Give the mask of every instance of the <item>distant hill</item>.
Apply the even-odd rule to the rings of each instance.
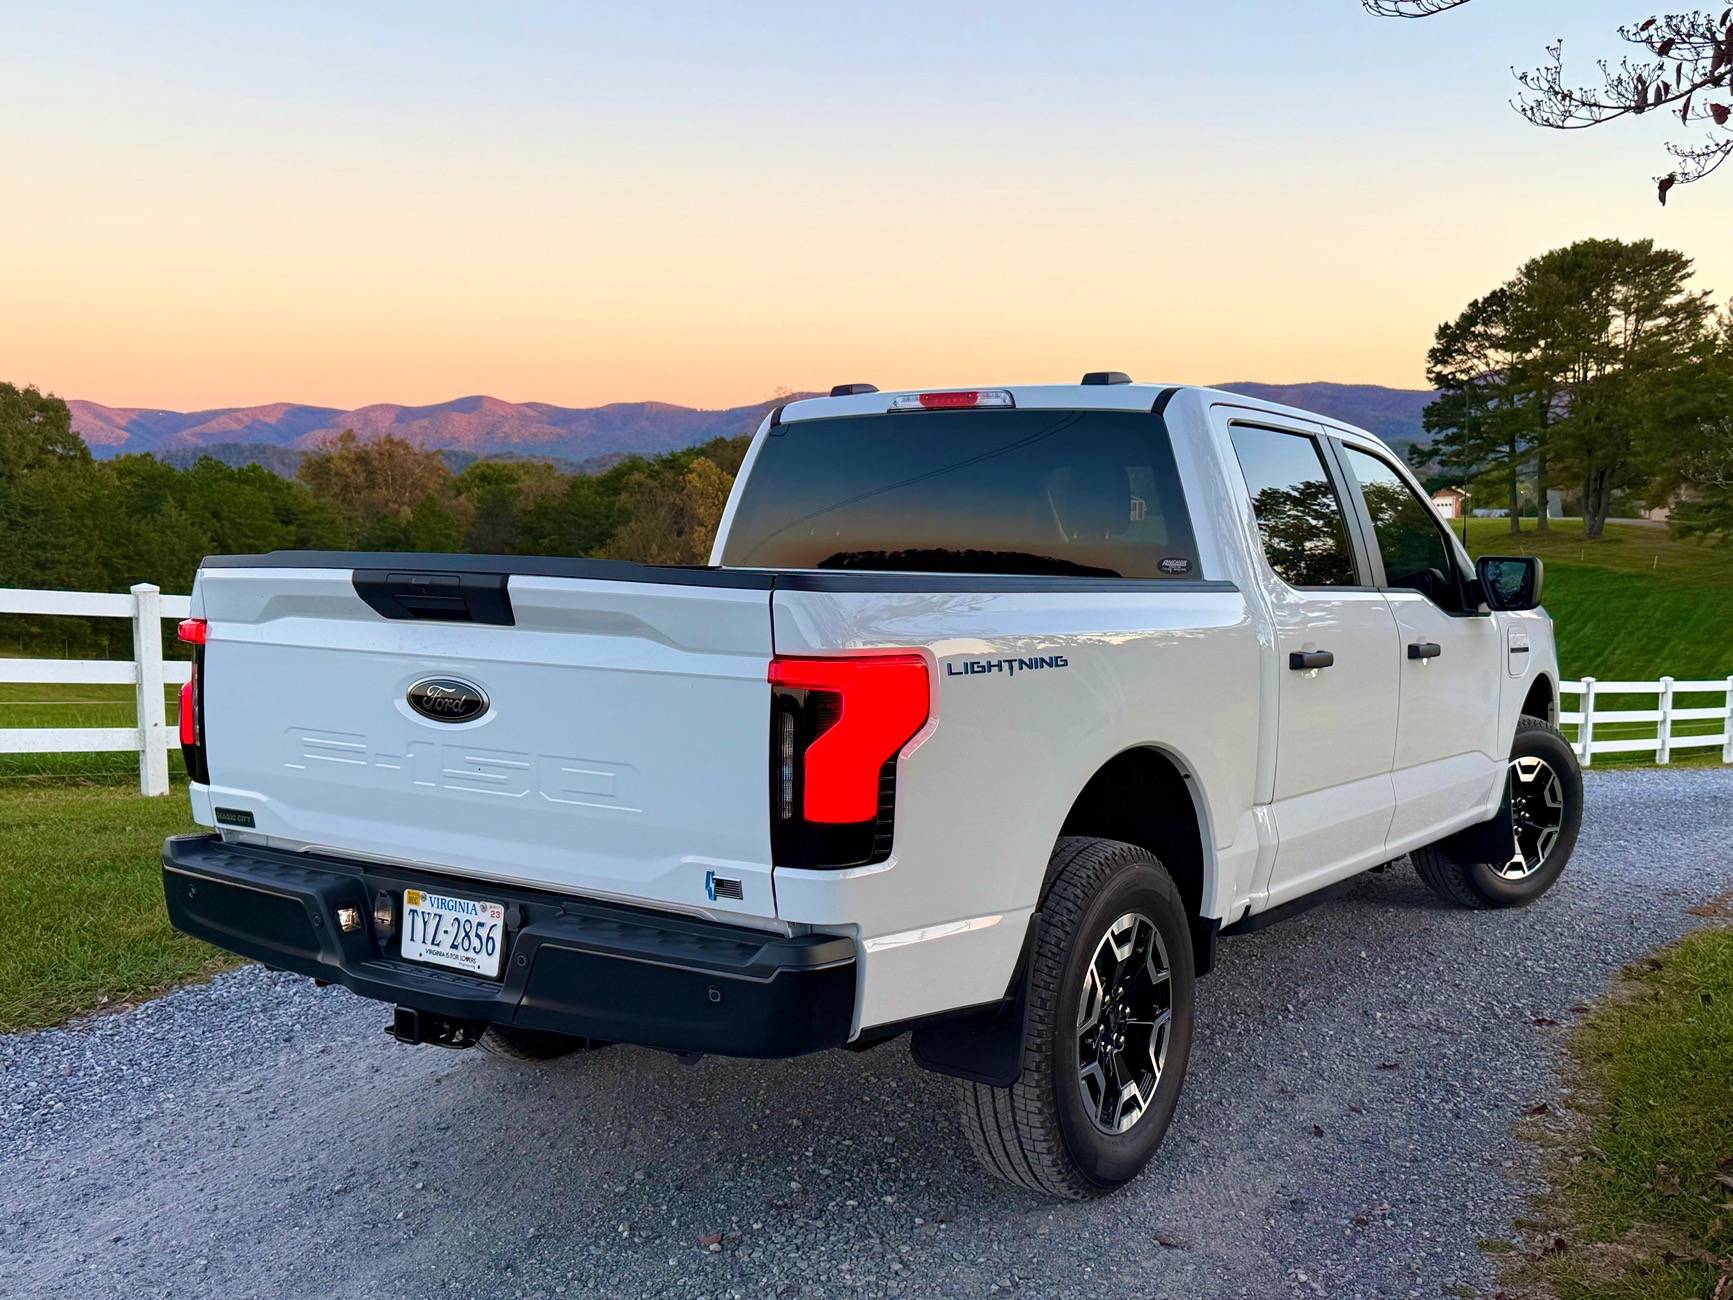
[[[1213,385],[1220,389],[1263,400],[1302,408],[1361,427],[1383,439],[1405,458],[1412,443],[1425,440],[1421,414],[1435,395],[1431,390],[1407,390],[1379,386],[1315,382],[1280,385],[1247,380]]]
[[[208,453],[231,464],[260,463],[282,474],[292,474],[303,452],[350,428],[363,437],[396,435],[423,447],[447,451],[453,460],[528,456],[595,470],[631,454],[652,455],[750,431],[774,402],[708,411],[658,402],[619,403],[593,408],[565,408],[543,403],[513,403],[485,396],[471,396],[428,406],[372,405],[352,410],[288,403],[188,412],[113,407],[82,400],[69,400],[74,426],[99,458],[146,451],[178,465]],[[1422,435],[1421,411],[1431,398],[1430,392],[1321,382],[1280,385],[1238,381],[1216,387],[1308,409],[1364,427],[1386,439],[1402,454]]]
[[[542,403],[511,403],[482,395],[428,406],[373,405],[351,410],[284,403],[190,412],[111,407],[82,400],[69,400],[73,424],[99,458],[138,452],[179,456],[221,446],[230,457],[238,446],[254,445],[305,451],[350,428],[363,437],[395,435],[423,447],[492,456],[506,454],[586,461],[615,454],[657,454],[752,430],[772,402],[719,410],[701,410],[664,403],[618,403],[595,408],[565,408]]]

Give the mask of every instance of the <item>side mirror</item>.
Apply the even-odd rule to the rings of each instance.
[[[1484,556],[1477,561],[1476,571],[1487,605],[1493,610],[1518,611],[1534,609],[1541,603],[1543,583],[1542,561],[1534,557],[1506,557]]]

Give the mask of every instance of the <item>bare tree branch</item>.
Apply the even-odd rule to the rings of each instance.
[[[1659,198],[1664,205],[1671,188],[1706,178],[1733,154],[1733,9],[1732,5],[1717,16],[1711,11],[1665,14],[1620,27],[1617,35],[1634,50],[1616,62],[1598,61],[1599,84],[1575,85],[1565,75],[1562,41],[1546,47],[1547,62],[1532,71],[1513,73],[1523,89],[1512,105],[1532,124],[1556,130],[1580,130],[1625,117],[1666,110],[1687,126],[1698,124],[1706,134],[1700,143],[1669,142],[1665,146],[1674,163],[1669,173],[1656,179]],[[1464,4],[1469,0],[1362,0],[1363,8],[1379,17],[1429,18]]]
[[[1367,11],[1377,16],[1388,17],[1428,17],[1466,4],[1469,0],[1361,0]]]

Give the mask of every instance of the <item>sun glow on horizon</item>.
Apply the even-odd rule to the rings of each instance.
[[[1506,109],[1509,64],[1535,57],[1564,12],[1535,17],[1489,0],[1427,25],[1377,22],[1348,0],[1297,12],[1272,0],[1234,0],[1203,13],[1115,13],[1111,41],[1091,22],[1058,29],[1034,6],[997,10],[993,25],[912,5],[843,15],[767,5],[749,21],[700,6],[577,12],[546,4],[490,14],[433,8],[411,23],[340,7],[138,15],[63,6],[21,14],[0,66],[14,196],[0,211],[0,243],[11,253],[0,321],[0,378],[114,406],[192,410],[288,401],[347,409],[371,403],[434,404],[464,393],[575,406],[650,399],[716,409],[857,379],[894,387],[1064,379],[1103,367],[1172,382],[1328,380],[1421,388],[1432,328],[1540,251],[1588,235],[1651,238],[1699,257],[1699,285],[1733,293],[1733,259],[1722,233],[1733,181],[1713,178],[1658,209],[1646,179],[1659,155],[1654,135],[1614,128],[1570,137],[1530,129]],[[1597,0],[1572,7],[1569,28],[1608,36],[1629,5]],[[1231,31],[1233,57],[1205,71],[1194,54]]]

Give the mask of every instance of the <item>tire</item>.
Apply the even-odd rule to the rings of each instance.
[[[538,1062],[557,1059],[577,1052],[595,1050],[608,1045],[601,1041],[537,1030],[491,1025],[486,1030],[477,1045],[490,1055],[522,1062]]]
[[[1133,1179],[1150,1160],[1165,1134],[1182,1088],[1192,1037],[1195,976],[1189,917],[1172,879],[1157,859],[1138,846],[1103,839],[1064,837],[1055,847],[1041,904],[1042,920],[1034,949],[1021,1077],[1008,1088],[961,1081],[958,1096],[962,1127],[985,1170],[1010,1183],[1055,1197],[1083,1199],[1105,1195]],[[1090,993],[1097,1010],[1089,1030],[1080,1033],[1085,983],[1096,968],[1107,971],[1105,1001]],[[1117,1025],[1116,1041],[1130,1045],[1105,1065],[1099,1040]],[[1157,1023],[1164,1003],[1167,1014],[1165,1036],[1133,1015],[1153,1005]],[[1123,1111],[1102,1083],[1113,1078],[1130,1082],[1118,1092]],[[1150,975],[1165,951],[1165,979]],[[1115,985],[1128,991],[1123,1005],[1111,996]],[[1145,1095],[1151,1077],[1141,1063],[1160,1064]],[[1100,1121],[1104,1118],[1124,1131],[1109,1131]]]
[[[1539,718],[1524,716],[1518,720],[1507,781],[1512,782],[1513,810],[1520,823],[1525,801],[1541,821],[1553,821],[1554,813],[1546,790],[1553,780],[1561,805],[1556,810],[1556,829],[1535,862],[1540,842],[1534,830],[1518,824],[1517,853],[1506,863],[1460,861],[1448,840],[1414,851],[1412,858],[1420,879],[1440,898],[1463,907],[1480,910],[1523,906],[1538,899],[1552,887],[1568,863],[1580,830],[1583,807],[1582,777],[1575,752],[1557,729]]]

